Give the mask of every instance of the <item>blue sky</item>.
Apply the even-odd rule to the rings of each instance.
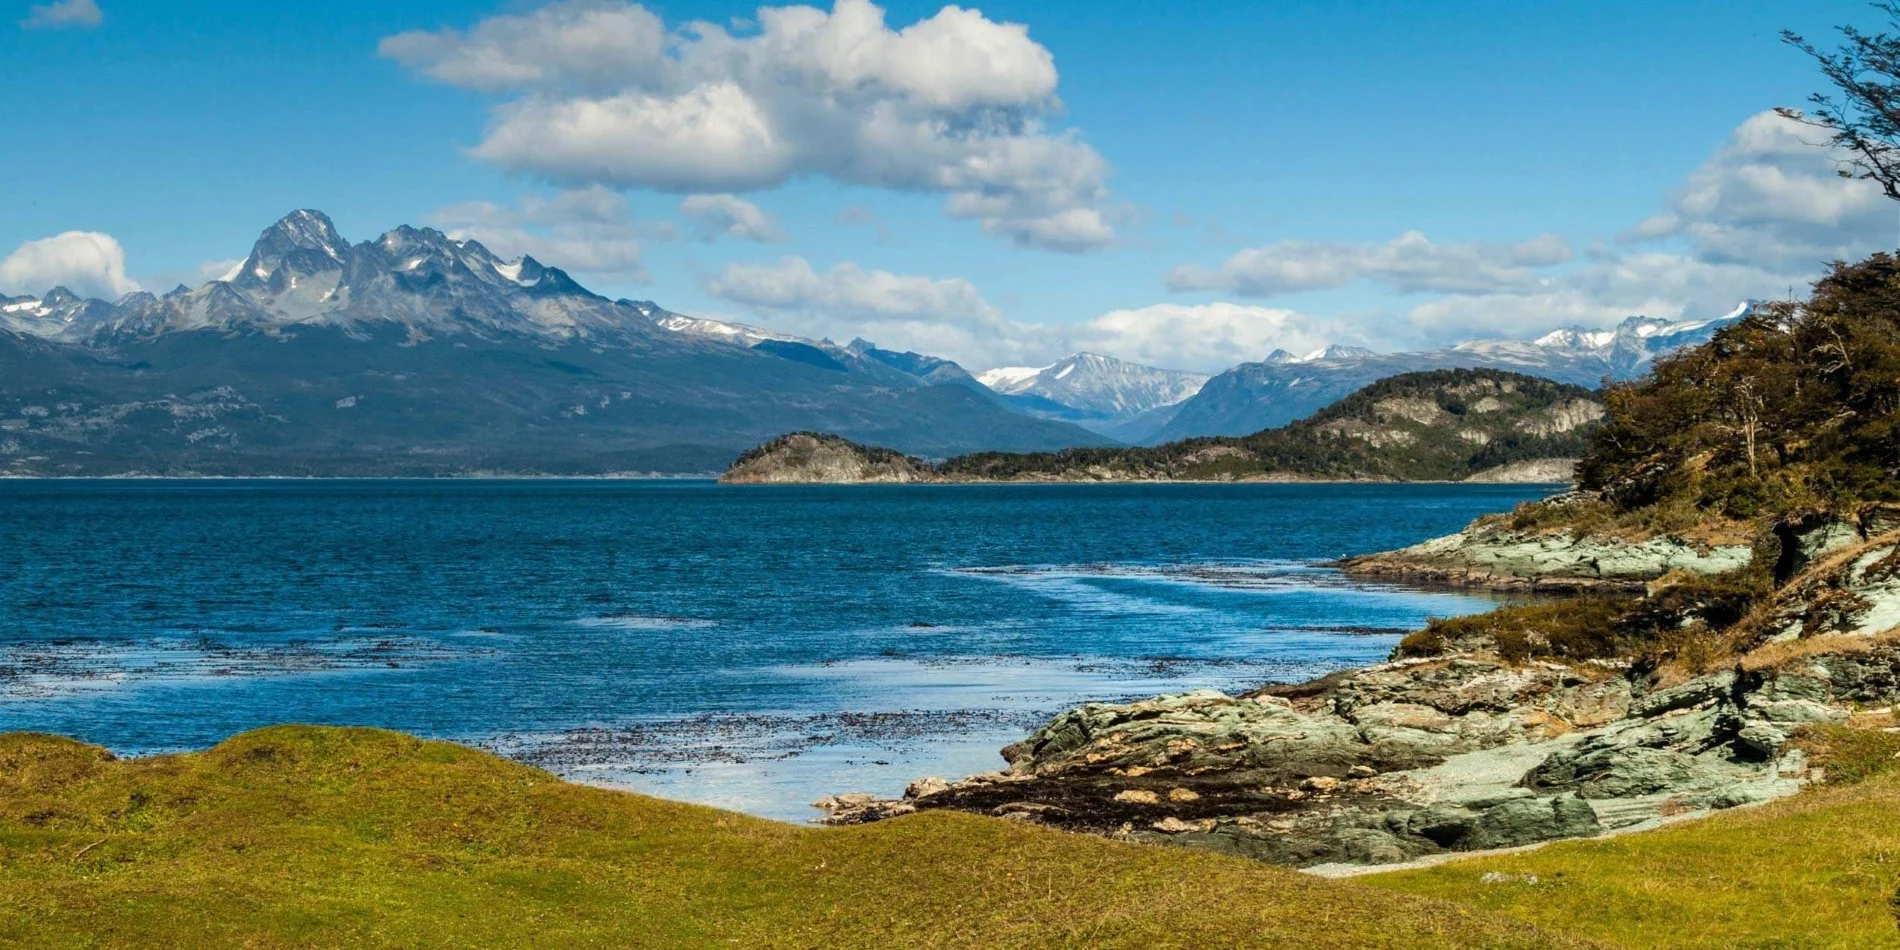
[[[1881,25],[1865,3],[1812,0],[1738,2],[986,3],[964,12],[929,3],[845,3],[800,15],[737,3],[257,3],[62,0],[41,13],[15,1],[0,33],[0,114],[7,118],[0,242],[0,293],[41,293],[54,278],[97,292],[205,281],[287,210],[321,208],[355,241],[402,223],[428,223],[569,269],[600,292],[654,299],[674,310],[943,353],[976,367],[1050,360],[1074,348],[1205,370],[1336,339],[1387,350],[1613,321],[1630,312],[1698,316],[1811,279],[1825,259],[1890,245],[1897,213],[1861,184],[1834,179],[1826,156],[1760,113],[1803,100],[1821,80],[1776,34],[1785,27],[1825,40],[1837,24]],[[123,278],[99,260],[100,234],[123,250]],[[93,235],[82,254],[42,242],[72,231]],[[718,41],[681,30],[693,20],[721,25]]]

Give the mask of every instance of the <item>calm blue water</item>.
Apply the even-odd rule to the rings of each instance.
[[[27,482],[0,482],[0,728],[65,732],[128,753],[203,747],[250,727],[289,721],[381,726],[487,746],[580,778],[800,820],[818,794],[857,789],[893,794],[917,774],[961,774],[1000,766],[995,751],[1048,713],[1079,701],[1202,687],[1240,688],[1376,660],[1425,617],[1489,609],[1479,598],[1353,585],[1315,562],[1415,542],[1550,490],[1531,486],[1216,485],[730,488],[703,482]]]

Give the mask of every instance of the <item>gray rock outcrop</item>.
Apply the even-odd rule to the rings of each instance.
[[[1725,670],[1664,687],[1613,665],[1508,664],[1478,655],[1394,662],[1242,696],[1203,691],[1120,704],[1094,703],[1070,710],[1003,752],[1009,768],[950,783],[921,783],[902,801],[855,800],[824,819],[835,824],[870,821],[934,807],[967,810],[1141,841],[1212,849],[1288,865],[1322,868],[1401,862],[1438,853],[1492,849],[1602,833],[1788,795],[1812,776],[1791,738],[1804,724],[1845,721],[1847,703],[1900,699],[1900,645],[1805,659],[1777,671]]]
[[[1455,534],[1432,539],[1403,549],[1346,559],[1340,565],[1347,573],[1364,577],[1399,579],[1460,586],[1561,592],[1612,589],[1640,590],[1650,582],[1676,570],[1705,575],[1721,574],[1748,566],[1755,555],[1751,544],[1710,544],[1667,535],[1631,540],[1566,531],[1536,532],[1514,530],[1494,522],[1480,521]],[[1544,502],[1561,506],[1570,495]]]

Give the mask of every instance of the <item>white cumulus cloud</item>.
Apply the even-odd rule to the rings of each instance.
[[[787,238],[771,217],[754,203],[730,194],[702,194],[689,196],[681,202],[681,210],[692,222],[702,237],[710,238],[723,236],[766,243],[781,243]]]
[[[1054,131],[1046,122],[1060,107],[1054,58],[1022,25],[992,21],[977,11],[951,6],[898,30],[886,25],[884,10],[867,0],[838,0],[830,11],[805,6],[761,7],[755,28],[737,32],[703,21],[668,29],[658,17],[636,3],[568,0],[524,14],[492,17],[469,29],[401,33],[381,42],[382,54],[437,80],[506,96],[473,154],[500,166],[571,185],[603,185],[713,194],[767,189],[807,175],[851,184],[944,195],[946,212],[1022,245],[1076,252],[1104,246],[1116,237],[1107,203],[1109,164],[1073,132]]]
[[[1568,242],[1553,234],[1514,244],[1436,244],[1415,230],[1384,244],[1361,244],[1291,240],[1236,252],[1215,270],[1190,265],[1176,268],[1166,276],[1172,290],[1222,290],[1255,297],[1344,287],[1363,280],[1398,293],[1439,292],[1481,293],[1531,288],[1544,279],[1537,270],[1570,261],[1574,254]]]
[[[640,227],[631,218],[623,196],[602,187],[569,190],[552,197],[527,197],[515,207],[486,202],[468,202],[439,209],[428,220],[456,239],[475,239],[506,259],[529,255],[544,264],[579,274],[643,282],[649,275],[642,261]]]
[[[1676,319],[1712,318],[1728,311],[1744,299],[1776,299],[1803,290],[1816,274],[1788,274],[1741,264],[1709,262],[1672,252],[1646,251],[1621,254],[1592,262],[1552,281],[1549,285],[1529,293],[1453,294],[1416,305],[1405,314],[1406,331],[1432,342],[1459,342],[1478,336],[1529,337],[1560,326],[1608,327],[1633,314]]]
[[[83,296],[114,298],[139,289],[139,285],[127,276],[124,250],[118,241],[108,234],[83,231],[69,231],[52,237],[24,242],[0,263],[0,288],[16,293],[42,294],[56,286],[63,286]]]
[[[523,15],[499,15],[482,21],[470,30],[412,31],[385,38],[379,45],[379,53],[444,82],[490,92],[526,87],[570,87],[607,91],[627,82],[648,82],[660,80],[668,34],[660,17],[637,5],[602,2],[557,3]]]
[[[52,3],[32,6],[26,19],[21,21],[21,26],[30,29],[90,29],[102,24],[104,17],[103,12],[95,0],[58,0]]]
[[[1675,238],[1685,241],[1698,259],[1768,268],[1793,267],[1811,271],[1819,261],[1857,258],[1874,249],[1892,247],[1900,224],[1894,205],[1874,182],[1839,176],[1839,157],[1816,144],[1819,132],[1768,111],[1750,117],[1733,132],[1728,142],[1693,173],[1671,199],[1667,210],[1638,224],[1624,239],[1636,243]]]

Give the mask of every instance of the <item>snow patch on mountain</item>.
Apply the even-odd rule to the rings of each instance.
[[[818,346],[819,342],[805,340],[797,336],[748,325],[672,313],[656,309],[650,316],[657,326],[677,333],[751,346],[766,341],[795,342]]]
[[[1181,402],[1193,396],[1209,378],[1206,374],[1149,367],[1097,354],[1080,353],[1045,367],[1001,367],[977,375],[978,381],[1002,395],[1040,397],[1082,413],[1105,419],[1125,418]]]
[[[1034,384],[1040,375],[1053,368],[1053,364],[1049,366],[1035,367],[999,367],[977,374],[977,379],[986,386],[1000,393],[1008,395],[1019,394]]]

